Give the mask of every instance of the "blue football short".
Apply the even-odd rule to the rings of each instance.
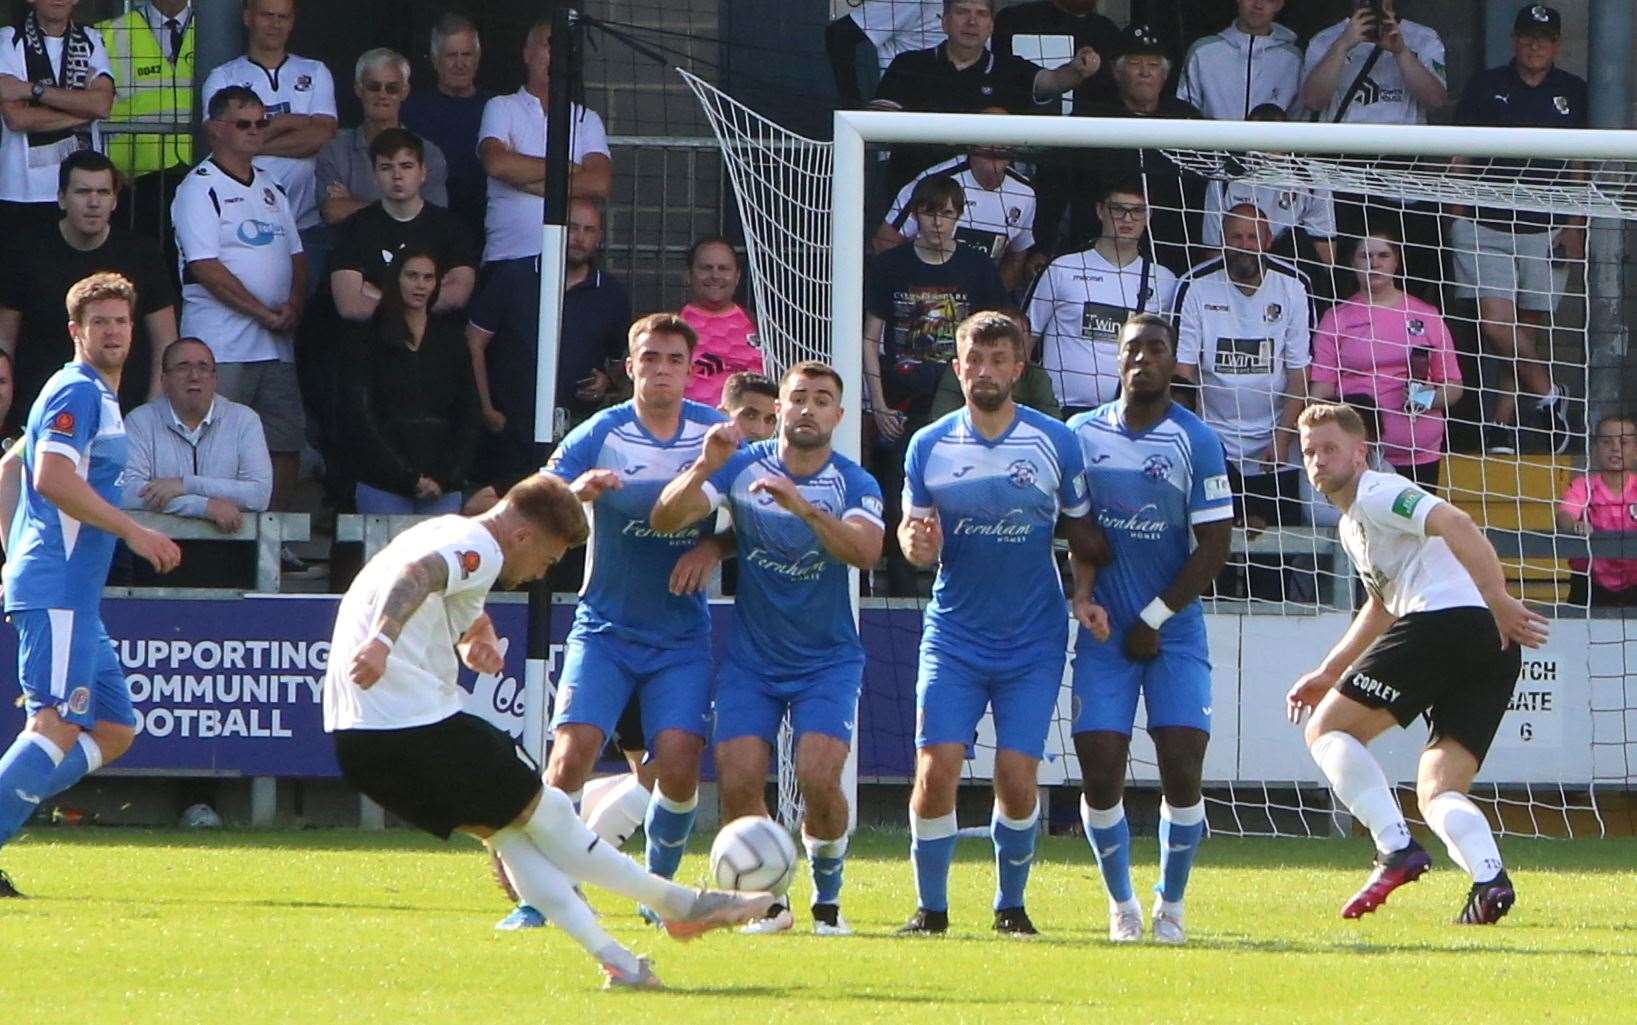
[[[654,738],[662,731],[676,729],[704,738],[708,735],[710,704],[711,656],[707,647],[661,648],[620,640],[607,633],[582,632],[575,628],[567,641],[551,727],[573,723],[594,725],[607,737],[611,735],[633,693],[639,701],[645,748],[652,751]]]
[[[98,614],[66,609],[30,609],[13,611],[8,617],[18,635],[19,679],[25,698],[25,708],[30,717],[45,707],[54,708],[63,720],[87,730],[99,721],[134,727],[137,722],[123,668]]]
[[[792,675],[747,668],[729,657],[718,670],[715,697],[715,742],[755,736],[773,745],[777,740],[779,725],[788,708],[793,730],[796,737],[809,733],[827,735],[851,744],[864,664],[858,659],[825,665],[805,673]]]
[[[1004,661],[981,657],[924,638],[920,647],[917,686],[917,748],[946,743],[971,744],[986,708],[993,711],[996,746],[1038,759],[1043,757],[1046,739],[1062,684],[1065,655],[1063,646],[1035,647]]]
[[[1107,643],[1084,642],[1077,646],[1073,667],[1073,732],[1106,731],[1129,735],[1133,732],[1138,698],[1143,698],[1149,730],[1159,727],[1191,727],[1209,733],[1211,728],[1212,700],[1211,666],[1202,626],[1197,635],[1177,638],[1162,635],[1159,654],[1150,662],[1134,662],[1125,657],[1120,645],[1121,631],[1116,631]]]

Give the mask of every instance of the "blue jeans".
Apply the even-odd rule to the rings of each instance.
[[[434,500],[402,495],[376,488],[361,482],[356,485],[355,500],[357,512],[364,515],[442,515],[459,513],[462,507],[462,495],[459,491],[447,493]]]

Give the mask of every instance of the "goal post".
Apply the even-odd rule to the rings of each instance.
[[[1606,294],[1609,255],[1624,248],[1618,234],[1637,218],[1637,132],[1025,116],[838,111],[829,144],[791,133],[684,72],[705,108],[732,181],[745,234],[757,314],[774,368],[811,356],[834,363],[851,393],[862,388],[865,261],[873,231],[875,147],[910,144],[1012,149],[1022,163],[1066,150],[1158,150],[1186,172],[1213,184],[1243,181],[1268,188],[1346,193],[1373,221],[1378,206],[1444,203],[1475,207],[1515,227],[1541,213],[1586,219],[1591,261],[1576,253],[1551,261],[1572,286],[1552,286],[1561,303],[1546,314],[1541,359],[1578,404],[1625,397],[1598,364],[1624,358],[1617,295]],[[1637,631],[1567,598],[1570,560],[1629,554],[1615,536],[1570,534],[1553,523],[1558,495],[1583,464],[1574,455],[1480,456],[1452,445],[1444,457],[1443,493],[1479,517],[1525,596],[1555,609],[1553,649],[1529,662],[1504,728],[1476,795],[1506,832],[1516,835],[1598,835],[1608,832],[1601,795],[1637,786],[1637,686],[1625,666],[1637,664]],[[1246,835],[1327,835],[1335,809],[1295,730],[1275,728],[1283,687],[1341,635],[1353,606],[1354,585],[1332,521],[1235,532],[1234,557],[1250,568],[1261,558],[1303,560],[1318,587],[1300,600],[1265,601],[1251,593],[1208,602],[1213,662],[1218,663],[1213,743],[1205,771],[1213,830]],[[864,780],[900,783],[913,768],[914,603],[866,601],[866,707],[859,715]],[[1523,396],[1518,383],[1498,385],[1475,300],[1459,307],[1432,300],[1440,317],[1471,332],[1464,358],[1483,362],[1468,387],[1486,401]],[[1065,686],[1042,767],[1042,785],[1078,784]],[[1435,296],[1460,283],[1443,266],[1476,251],[1439,237],[1433,276],[1410,279]],[[1394,735],[1382,741],[1382,759],[1397,780],[1412,779],[1417,735]],[[1139,721],[1132,747],[1132,782],[1145,787],[1155,781],[1155,758]],[[984,780],[993,763],[993,732],[982,725],[966,776]],[[1323,267],[1337,289],[1325,296],[1339,307],[1355,273],[1338,255]],[[863,402],[852,401],[836,447],[855,454]],[[1451,157],[1534,162],[1525,170],[1451,167]],[[786,754],[780,762],[781,796],[794,792]],[[1459,419],[1463,430],[1482,429],[1487,410]],[[1190,234],[1184,251],[1212,248]],[[1209,213],[1185,198],[1182,213]],[[1585,421],[1572,430],[1581,441],[1593,423]]]

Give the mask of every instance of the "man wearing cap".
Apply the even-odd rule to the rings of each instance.
[[[1157,261],[1179,275],[1189,270],[1188,242],[1199,238],[1199,212],[1203,207],[1204,180],[1184,172],[1159,149],[1080,149],[1072,151],[1062,172],[1041,174],[1035,233],[1041,249],[1053,248],[1057,253],[1085,248],[1104,233],[1097,221],[1095,200],[1104,182],[1141,180],[1145,186],[1149,211],[1149,234]],[[1150,25],[1135,23],[1123,30],[1113,63],[1118,97],[1112,102],[1093,106],[1087,113],[1097,117],[1201,118],[1198,108],[1165,92],[1172,68],[1171,47]],[[1068,213],[1068,227],[1059,229],[1065,207]],[[1042,265],[1047,261],[1038,255],[1031,259]]]
[[[1585,218],[1517,210],[1453,206],[1449,232],[1459,299],[1476,300],[1484,351],[1503,360],[1503,378],[1485,435],[1487,452],[1517,452],[1520,428],[1529,447],[1563,452],[1571,442],[1568,395],[1552,381],[1549,363],[1539,361],[1548,324],[1563,289],[1553,281],[1552,259],[1579,260],[1585,256]],[[1513,58],[1509,63],[1472,74],[1457,110],[1455,123],[1474,126],[1583,128],[1587,126],[1587,82],[1557,66],[1562,18],[1556,8],[1532,3],[1519,10],[1513,28]],[[1534,183],[1582,177],[1579,162],[1457,158],[1456,164],[1493,183],[1524,177]]]

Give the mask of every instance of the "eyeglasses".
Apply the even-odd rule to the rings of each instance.
[[[1140,220],[1146,217],[1148,213],[1147,205],[1131,205],[1110,203],[1105,205],[1113,218],[1120,220]]]
[[[165,369],[169,373],[175,373],[186,377],[195,374],[201,376],[209,376],[215,373],[216,369],[215,364],[199,362],[179,362]]]
[[[225,120],[221,122],[240,131],[259,130],[265,130],[270,124],[271,118],[265,116],[259,119],[242,119]]]
[[[404,84],[400,82],[385,82],[367,79],[362,84],[365,91],[372,93],[385,92],[390,95],[400,95],[404,90]]]

